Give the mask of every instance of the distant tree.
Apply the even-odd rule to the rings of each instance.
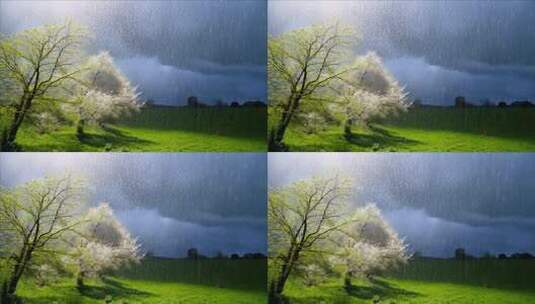
[[[97,207],[89,209],[82,224],[76,228],[76,233],[73,233],[71,237],[66,238],[70,250],[67,261],[75,269],[77,287],[80,288],[84,286],[84,279],[90,277],[100,276],[104,271],[118,268],[129,263],[138,263],[143,256],[140,252],[140,246],[123,225],[118,220],[113,213],[113,211],[108,204],[104,203]]]
[[[195,248],[191,248],[187,250],[187,258],[192,259],[197,259],[199,258],[199,254],[197,249]]]
[[[502,253],[498,255],[498,259],[507,259],[507,255],[503,253]]]
[[[239,102],[233,101],[235,102],[231,102],[230,107],[237,108],[235,107],[240,107],[240,106]]]
[[[221,99],[217,99],[215,102],[215,106],[218,107],[225,107],[228,105]]]
[[[481,105],[481,106],[486,107],[494,107],[495,105],[494,103],[489,100],[491,99],[485,98],[480,101]]]
[[[525,253],[516,253],[512,254],[510,258],[515,259],[532,259],[535,257],[529,253],[523,252]]]
[[[455,98],[455,107],[461,108],[466,107],[467,103],[464,96],[458,96],[456,97]]]
[[[1,247],[3,256],[10,256],[10,273],[7,279],[5,293],[7,294],[6,298],[13,299],[19,282],[23,274],[33,265],[40,261],[54,260],[64,253],[60,250],[63,235],[71,232],[82,223],[81,213],[84,205],[82,187],[81,182],[67,176],[60,178],[47,178],[39,180],[34,180],[14,188],[0,190],[0,236],[5,244]]]
[[[227,254],[226,256],[222,251],[218,251],[215,256],[216,259],[225,259],[227,258]]]
[[[0,100],[12,110],[12,117],[7,128],[2,130],[0,150],[7,151],[15,149],[15,142],[18,131],[26,117],[33,112],[40,112],[55,107],[60,100],[54,97],[54,93],[62,90],[63,86],[81,71],[81,57],[82,46],[88,38],[88,33],[85,28],[72,22],[61,24],[49,25],[28,29],[10,36],[0,36],[0,89]]]
[[[237,259],[241,258],[240,257],[239,254],[233,253],[235,254],[231,254],[230,258],[234,260]]]
[[[261,108],[266,106],[267,105],[263,102],[258,100],[252,100],[248,101],[245,101],[243,104],[244,107],[252,107]]]
[[[318,178],[296,182],[286,187],[273,189],[269,192],[268,205],[268,221],[270,228],[268,233],[269,245],[269,254],[271,258],[270,273],[270,301],[277,303],[281,301],[283,292],[288,278],[304,256],[315,251],[315,247],[325,240],[345,223],[347,219],[344,215],[343,205],[344,199],[348,196],[350,188],[350,181],[345,178],[335,177],[331,178]]]
[[[187,105],[190,107],[197,107],[199,103],[198,98],[195,96],[189,96],[187,99]]]
[[[464,248],[457,248],[456,250],[455,248],[455,253],[454,255],[456,260],[462,260],[466,259],[467,256]]]

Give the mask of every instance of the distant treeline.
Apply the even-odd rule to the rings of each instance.
[[[235,260],[242,259],[264,259],[268,257],[262,253],[257,252],[253,253],[245,253],[241,255],[237,253],[227,254],[220,252],[217,253],[213,256],[209,256],[201,254],[197,248],[189,248],[186,253],[186,259],[196,260],[205,259],[231,259]],[[146,256],[155,258],[164,259],[177,259],[175,258],[167,258],[159,257],[155,256],[153,252],[146,252]]]
[[[467,101],[464,96],[457,96],[454,100],[453,107],[459,108],[482,107],[489,107],[508,108],[506,107],[522,108],[535,107],[535,102],[527,100],[523,100],[513,101],[510,104],[505,101],[497,101],[483,100],[479,102]],[[431,105],[422,103],[422,101],[418,99],[413,102],[413,106],[433,106]]]
[[[522,260],[526,260],[535,259],[535,255],[527,252],[521,252],[509,254],[501,253],[497,254],[485,253],[479,256],[472,255],[466,252],[465,248],[459,248],[455,249],[454,254],[451,258],[446,258],[449,259],[461,260],[482,259],[505,259]],[[440,259],[438,258],[422,256],[419,252],[413,253],[413,259]]]
[[[241,102],[239,101],[233,101],[227,102],[220,100],[218,100],[211,104],[200,100],[195,96],[191,96],[187,98],[185,105],[178,105],[174,106],[170,105],[164,105],[158,104],[153,100],[150,99],[145,102],[145,106],[150,107],[174,107],[172,108],[183,106],[195,108],[216,107],[266,107],[266,103],[259,100],[249,100]]]

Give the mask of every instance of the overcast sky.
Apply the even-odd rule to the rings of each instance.
[[[455,248],[464,247],[470,254],[528,252],[535,253],[535,155],[516,153],[501,154],[483,153],[415,153],[270,153],[268,158],[269,186],[282,186],[299,179],[336,172],[354,177],[355,188],[350,206],[357,206],[374,202],[380,207],[390,223],[410,245],[413,251],[421,251],[424,255],[443,257],[452,256]]]
[[[340,2],[330,1],[305,2],[301,1],[269,1],[268,25],[270,33],[276,35],[287,30],[334,19],[353,25],[361,32],[362,40],[360,51],[375,50],[383,57],[387,66],[412,95],[426,103],[439,104],[452,104],[455,96],[462,95],[476,102],[487,98],[491,100],[535,100],[535,1],[516,2],[512,1],[399,1],[395,2],[381,1]]]
[[[176,154],[152,153],[0,153],[0,186],[11,186],[48,175],[56,175],[70,172],[85,177],[88,181],[91,203],[109,202],[121,221],[141,242],[143,249],[152,251],[157,255],[173,257],[184,256],[188,248],[197,247],[202,254],[214,255],[218,250],[227,253],[266,252],[266,177],[266,153],[182,153]]]
[[[195,95],[210,103],[219,98],[227,101],[257,99],[266,101],[266,67],[267,6],[265,1],[132,1],[128,2],[108,1],[0,1],[0,32],[8,34],[34,26],[61,21],[70,18],[88,26],[94,33],[94,39],[91,43],[89,52],[108,50],[116,60],[117,64],[133,83],[144,93],[143,97],[153,99],[158,102],[171,104],[184,103],[187,96]]]

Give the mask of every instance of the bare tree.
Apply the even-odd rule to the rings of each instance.
[[[0,235],[10,239],[7,249],[11,260],[11,270],[6,285],[8,298],[13,298],[19,281],[24,273],[32,263],[32,259],[40,255],[59,255],[58,247],[54,246],[54,242],[60,242],[63,235],[81,223],[80,217],[78,212],[81,207],[82,192],[81,183],[68,177],[60,178],[48,178],[31,181],[21,186],[10,189],[0,189],[0,217],[1,227]]]
[[[287,279],[298,263],[303,254],[317,250],[315,246],[325,240],[335,231],[346,223],[342,204],[349,193],[350,187],[350,180],[343,178],[335,177],[333,178],[317,178],[310,180],[297,182],[287,187],[270,191],[268,204],[269,238],[269,247],[273,271],[270,275],[270,302],[275,303],[280,302]]]
[[[7,37],[0,37],[0,82],[3,88],[8,88],[9,92],[4,94],[2,103],[6,103],[11,108],[12,118],[7,128],[2,131],[1,148],[2,152],[15,149],[15,141],[17,133],[26,116],[36,102],[56,102],[57,98],[51,99],[47,95],[50,91],[61,86],[66,81],[79,72],[79,55],[83,43],[87,36],[85,29],[71,22],[57,25],[51,25],[29,29]]]
[[[270,150],[281,150],[285,149],[283,142],[285,132],[288,126],[304,102],[323,101],[318,94],[322,89],[327,87],[331,81],[336,79],[351,69],[351,65],[347,65],[350,56],[346,56],[352,43],[356,41],[356,35],[351,28],[333,24],[315,26],[299,29],[284,33],[276,37],[270,37],[268,43],[268,78],[270,106],[276,113],[272,114],[279,116],[277,121],[270,131],[270,136],[269,140]]]

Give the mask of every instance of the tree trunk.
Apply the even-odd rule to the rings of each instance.
[[[84,134],[85,120],[81,118],[80,118],[77,123],[76,130],[76,135],[79,139],[83,137],[85,133]]]
[[[78,289],[80,289],[84,287],[84,279],[85,275],[83,271],[79,271],[81,272],[78,272],[76,280],[76,285]]]
[[[352,130],[353,120],[349,118],[345,120],[344,127],[344,137],[348,140],[352,138],[353,134],[352,135]]]
[[[299,257],[299,249],[290,248],[289,252],[286,259],[281,267],[280,273],[276,281],[271,283],[273,285],[271,288],[269,298],[272,299],[273,303],[282,303],[283,296],[282,295],[286,283],[292,270],[295,263]]]
[[[7,281],[4,281],[2,284],[0,292],[0,303],[10,304],[12,303],[12,299],[8,293],[7,292],[8,287],[7,286]]]
[[[291,121],[295,112],[298,108],[301,97],[299,96],[290,96],[287,104],[283,110],[280,120],[275,130],[272,130],[269,141],[270,150],[275,151],[285,151],[286,149],[283,141],[286,129]]]
[[[351,271],[347,271],[344,278],[344,288],[348,293],[352,288],[352,273]]]
[[[7,291],[8,296],[14,296],[19,282],[26,268],[27,263],[31,258],[31,249],[23,248],[19,258],[18,258],[11,275],[8,280]]]
[[[31,105],[33,97],[31,96],[27,96],[25,93],[21,98],[20,104],[16,107],[11,124],[7,130],[7,133],[5,130],[4,132],[0,149],[2,151],[10,151],[14,150],[15,146],[15,142],[16,136],[21,125],[24,120],[26,114]]]

